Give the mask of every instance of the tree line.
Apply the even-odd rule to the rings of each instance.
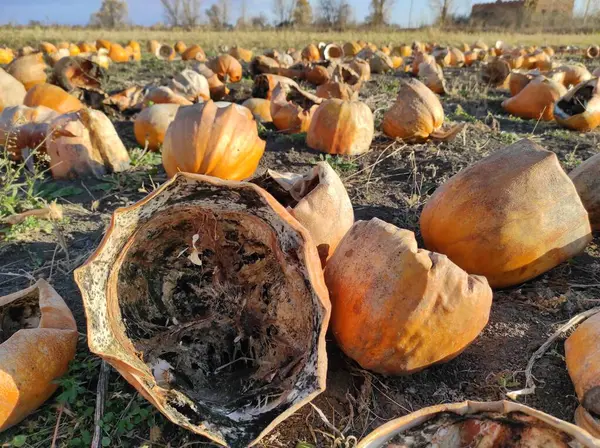
[[[194,28],[206,23],[214,29],[249,28],[265,28],[271,26],[279,28],[290,27],[305,28],[314,26],[331,29],[343,30],[356,24],[353,6],[346,0],[313,0],[312,5],[310,0],[272,0],[272,23],[264,13],[253,15],[248,12],[247,0],[240,0],[240,13],[235,24],[231,22],[232,0],[219,0],[206,9],[202,9],[202,0],[160,0],[162,4],[164,24],[171,27]],[[100,9],[91,16],[89,25],[106,28],[118,28],[128,25],[128,6],[126,0],[103,0]],[[396,0],[370,0],[370,13],[364,22],[368,25],[379,27],[389,24],[391,17],[391,10]]]

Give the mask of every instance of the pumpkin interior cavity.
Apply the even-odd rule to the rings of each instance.
[[[313,338],[313,311],[307,285],[298,271],[282,268],[283,259],[272,228],[264,221],[248,214],[188,206],[170,207],[156,214],[134,234],[117,275],[119,303],[127,335],[161,387],[169,391],[170,404],[194,424],[200,424],[209,414],[211,421],[234,426],[238,431],[250,414],[272,419],[279,404],[285,403],[309,357]]]
[[[577,115],[583,113],[587,110],[587,105],[593,96],[594,86],[590,85],[581,88],[574,93],[569,100],[565,99],[561,100],[558,104],[559,108],[568,115],[571,116]]]
[[[312,172],[308,175],[297,179],[293,184],[286,180],[279,181],[268,173],[252,181],[254,183],[267,191],[281,204],[285,207],[293,208],[297,206],[301,199],[309,195],[320,183],[319,173]]]
[[[461,415],[449,412],[437,414],[431,419],[396,436],[387,444],[385,448],[415,448],[427,447],[440,444],[448,448],[459,448],[477,444],[483,439],[494,446],[526,446],[534,448],[563,448],[568,446],[581,447],[570,435],[556,429],[540,420],[520,412],[513,412],[506,415],[497,413],[482,413],[470,415]]]
[[[6,305],[0,307],[0,344],[6,341],[13,335],[20,330],[30,329],[39,327],[41,316],[38,291],[34,290],[28,295]]]

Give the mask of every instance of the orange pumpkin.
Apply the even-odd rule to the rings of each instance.
[[[71,95],[59,87],[49,84],[39,84],[30,89],[27,93],[24,99],[24,105],[31,107],[41,106],[45,106],[60,113],[67,113],[79,110],[85,106],[75,97]]]
[[[252,61],[253,55],[252,51],[239,47],[235,46],[230,50],[229,54],[233,57],[240,61],[245,61],[243,62],[249,63]]]
[[[34,285],[21,291],[0,298],[0,315],[4,317],[0,324],[0,366],[0,389],[2,396],[0,403],[0,432],[17,424],[42,405],[56,390],[58,386],[57,380],[68,371],[69,362],[75,357],[78,335],[76,324],[71,312],[61,297],[45,280],[41,279]]]
[[[345,56],[350,57],[356,56],[360,51],[362,47],[356,42],[348,42],[343,45],[343,52]]]
[[[331,74],[326,67],[320,65],[316,65],[311,68],[307,68],[306,76],[306,80],[312,84],[318,86],[326,83],[331,79]]]
[[[600,178],[598,175],[600,168],[600,155],[595,155],[585,161],[571,172],[569,176],[573,182],[583,204],[589,215],[590,224],[594,230],[600,230]]]
[[[487,323],[492,302],[492,292],[485,278],[467,274],[443,255],[419,249],[413,233],[374,218],[370,221],[359,221],[351,228],[327,263],[325,277],[332,303],[331,329],[342,350],[364,368],[388,375],[413,373],[437,363],[449,361],[460,354],[479,334]]]
[[[6,71],[18,80],[24,85],[27,91],[36,85],[45,83],[47,79],[47,76],[45,72],[48,67],[44,60],[42,53],[35,53],[26,56],[22,56],[16,59],[7,67]]]
[[[578,131],[590,131],[600,126],[600,92],[599,85],[600,81],[597,77],[589,81],[584,82],[572,89],[562,98],[556,104],[554,110],[554,115],[557,122],[562,126]]]
[[[207,67],[211,69],[218,77],[223,82],[228,83],[226,82],[236,83],[240,81],[242,77],[242,67],[238,60],[231,56],[232,55],[225,54],[212,59],[207,63]]]
[[[103,49],[110,51],[112,44],[110,41],[103,39],[99,39],[97,40],[96,41],[96,47],[98,50]]]
[[[9,48],[1,48],[0,46],[0,65],[3,65],[8,64],[14,60],[14,52]]]
[[[23,104],[30,107],[44,106],[56,111],[59,113],[66,113],[76,111],[85,106],[75,97],[71,95],[59,87],[49,84],[39,84],[30,89],[27,93],[24,99]]]
[[[206,174],[224,179],[239,180],[247,178],[254,173],[264,152],[266,143],[258,137],[256,122],[246,114],[247,109],[234,103],[222,108],[210,100],[205,103],[179,109],[175,118],[167,130],[163,147],[163,164],[168,175],[173,176],[179,171]]]
[[[396,101],[392,107],[385,113],[382,125],[382,130],[388,137],[410,141],[423,141],[429,138],[442,139],[450,139],[463,128],[457,126],[446,132],[441,130],[445,118],[442,106],[437,96],[421,82],[415,79],[401,80],[401,84]]]
[[[4,111],[4,108],[23,104],[24,99],[26,95],[26,90],[22,83],[1,68],[0,69],[0,112]]]
[[[364,153],[369,150],[374,134],[374,120],[372,112],[367,105],[359,101],[346,101],[339,99],[330,99],[319,105],[312,118],[306,142],[310,148],[331,154],[355,155]]]
[[[187,48],[182,54],[182,60],[186,61],[189,60],[195,60],[201,62],[206,61],[206,55],[204,51],[201,47],[197,45],[192,46]]]
[[[230,92],[229,88],[224,84],[214,72],[203,63],[199,63],[194,66],[194,70],[206,78],[209,87],[210,93],[210,97],[214,100],[220,100],[229,94]]]
[[[271,114],[275,127],[280,131],[287,134],[294,134],[306,132],[309,130],[312,120],[321,99],[317,98],[320,101],[316,102],[309,98],[304,91],[294,86],[290,86],[294,92],[297,92],[305,104],[297,104],[292,101],[288,101],[287,95],[290,91],[285,85],[279,84],[274,90],[271,100]]]
[[[308,233],[272,196],[254,184],[224,181],[213,177],[181,173],[135,205],[117,210],[101,245],[93,256],[75,273],[88,318],[88,341],[91,351],[106,359],[152,404],[172,422],[222,445],[253,446],[281,422],[324,390],[327,368],[325,337],[330,311],[330,305],[315,244]],[[156,293],[174,305],[161,310],[149,299]],[[256,406],[259,397],[264,401],[264,391],[271,396],[266,406]],[[219,381],[200,372],[199,366],[217,374]],[[248,347],[252,360],[240,353],[239,346]],[[184,284],[193,284],[199,293],[185,288]],[[151,324],[161,318],[164,326]],[[151,327],[150,333],[135,330]],[[241,357],[245,362],[230,362]],[[176,403],[189,403],[189,408]],[[179,381],[187,376],[191,381]]]
[[[164,86],[159,87],[155,87],[150,89],[146,94],[143,101],[145,105],[160,104],[176,104],[184,106],[193,104],[190,100],[179,94],[174,92],[171,88]]]
[[[392,49],[391,54],[393,56],[398,56],[403,58],[407,58],[412,57],[413,53],[413,51],[410,46],[406,45],[401,45]]]
[[[343,184],[340,178],[327,162],[319,162],[305,175],[290,173],[279,173],[275,171],[269,170],[264,178],[253,181],[267,190],[308,230],[317,248],[324,266],[328,258],[332,256],[343,237],[353,225],[354,221],[353,207]]]
[[[422,409],[386,423],[361,440],[356,448],[392,448],[412,446],[415,439],[414,434],[425,434],[426,440],[433,440],[435,445],[447,448],[457,448],[481,446],[497,447],[565,448],[573,446],[584,448],[599,448],[600,443],[583,430],[572,424],[524,405],[510,401],[484,402],[467,401],[460,403],[442,404]],[[389,444],[390,440],[394,440],[393,445]]]
[[[556,68],[549,73],[548,73],[547,77],[563,84],[567,88],[571,87],[592,79],[592,75],[585,66],[581,65],[572,64],[570,65],[564,65]]]
[[[188,47],[187,46],[183,41],[178,41],[174,46],[175,51],[180,55],[184,53]]]
[[[511,97],[513,97],[520,93],[536,76],[532,74],[527,73],[511,72],[508,79],[508,83]]]
[[[158,151],[163,143],[168,127],[175,118],[177,112],[180,106],[176,104],[157,104],[144,109],[136,118],[134,124],[134,134],[139,145],[143,148],[147,148],[152,151]]]
[[[128,62],[131,58],[132,54],[129,54],[121,45],[117,44],[112,44],[109,51],[108,56],[113,62],[120,63]]]
[[[155,54],[159,48],[161,44],[156,40],[149,40],[147,44],[147,49],[149,53]]]
[[[47,42],[41,42],[39,47],[40,51],[41,51],[46,54],[57,53],[58,49],[54,44]]]
[[[80,54],[81,52],[78,46],[74,44],[70,44],[69,46],[69,50],[70,56],[76,56]]]
[[[271,102],[268,100],[260,98],[250,98],[245,101],[242,105],[250,110],[255,120],[260,123],[269,123],[273,122],[270,110]]]
[[[90,53],[96,51],[96,47],[93,44],[85,42],[82,41],[77,44],[79,49],[81,53]]]
[[[554,109],[555,105],[567,92],[564,86],[554,81],[543,76],[539,76],[530,82],[515,96],[502,102],[502,106],[504,110],[513,115],[522,118],[549,121],[554,120]]]
[[[565,358],[569,374],[574,385],[576,393],[581,405],[576,414],[576,423],[588,430],[595,436],[600,435],[600,312],[589,318],[578,327],[565,342]]]
[[[421,232],[428,249],[445,254],[455,263],[470,273],[486,276],[492,287],[499,288],[520,284],[541,274],[582,252],[591,240],[591,231],[588,215],[573,184],[561,167],[555,154],[528,140],[523,140],[491,155],[457,174],[436,190],[425,206],[420,219]]]
[[[309,61],[307,62],[312,62],[320,60],[320,52],[317,46],[313,44],[310,44],[304,48],[301,53],[302,60]]]

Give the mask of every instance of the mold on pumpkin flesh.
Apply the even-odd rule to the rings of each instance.
[[[34,290],[31,294],[21,298],[4,306],[0,306],[0,345],[20,330],[30,329],[39,327],[41,316],[41,312],[39,302],[38,291]]]
[[[568,434],[540,420],[520,412],[512,412],[506,415],[493,412],[462,416],[451,412],[446,412],[438,415],[432,419],[393,438],[384,448],[415,448],[428,447],[440,444],[449,448],[457,448],[478,445],[484,441],[486,446],[502,447],[517,446],[525,446],[533,448],[583,448],[583,445]]]
[[[322,390],[320,347],[323,321],[328,314],[314,288],[303,253],[304,237],[291,228],[250,184],[237,188],[192,182],[179,175],[170,185],[138,208],[132,208],[115,217],[115,240],[103,243],[110,260],[99,269],[108,270],[106,298],[112,331],[119,344],[130,347],[152,376],[140,378],[142,386],[174,422],[233,447],[247,446],[284,413]],[[104,316],[92,316],[88,313],[93,332],[98,332],[96,350],[114,360],[114,354],[101,348],[107,341],[101,336]],[[96,281],[98,273],[92,274],[93,261],[89,271],[78,273],[80,285]],[[136,366],[138,361],[124,359],[127,365]],[[129,366],[122,373],[128,378]]]

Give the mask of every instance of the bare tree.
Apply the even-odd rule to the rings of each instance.
[[[260,12],[259,16],[252,17],[250,20],[251,26],[254,28],[261,29],[266,28],[268,24],[268,20],[265,14]]]
[[[311,3],[307,0],[297,0],[293,14],[294,24],[300,26],[306,26],[311,24],[313,17]]]
[[[295,8],[296,0],[273,0],[273,12],[279,24],[283,24],[291,22],[292,18],[293,12]]]
[[[161,0],[163,7],[165,20],[172,27],[182,26],[192,28],[198,25],[200,20],[201,3],[200,0]]]
[[[212,28],[219,29],[222,27],[222,13],[221,8],[219,4],[213,4],[210,8],[205,11],[207,17],[210,25]]]
[[[335,25],[338,5],[336,0],[319,0],[318,9],[318,22],[322,25],[329,27],[334,27]]]
[[[371,14],[367,18],[368,23],[374,26],[381,26],[386,25],[389,21],[390,16],[392,7],[396,0],[371,0],[370,6]]]
[[[106,28],[116,28],[124,26],[127,20],[128,14],[128,7],[125,0],[103,0],[103,1],[99,10],[91,15],[90,20],[90,25]]]
[[[436,17],[436,21],[441,25],[445,25],[448,18],[454,12],[456,5],[456,0],[430,0],[430,7],[434,12]]]
[[[241,0],[240,16],[237,21],[236,26],[238,28],[246,28],[247,24],[248,24],[247,9],[247,1],[245,0]]]
[[[222,27],[228,25],[230,18],[230,0],[220,0],[219,2],[221,14],[221,21]]]
[[[353,20],[354,13],[352,7],[349,3],[345,1],[341,1],[338,7],[336,18],[336,27],[342,31],[346,29],[350,24]]]

